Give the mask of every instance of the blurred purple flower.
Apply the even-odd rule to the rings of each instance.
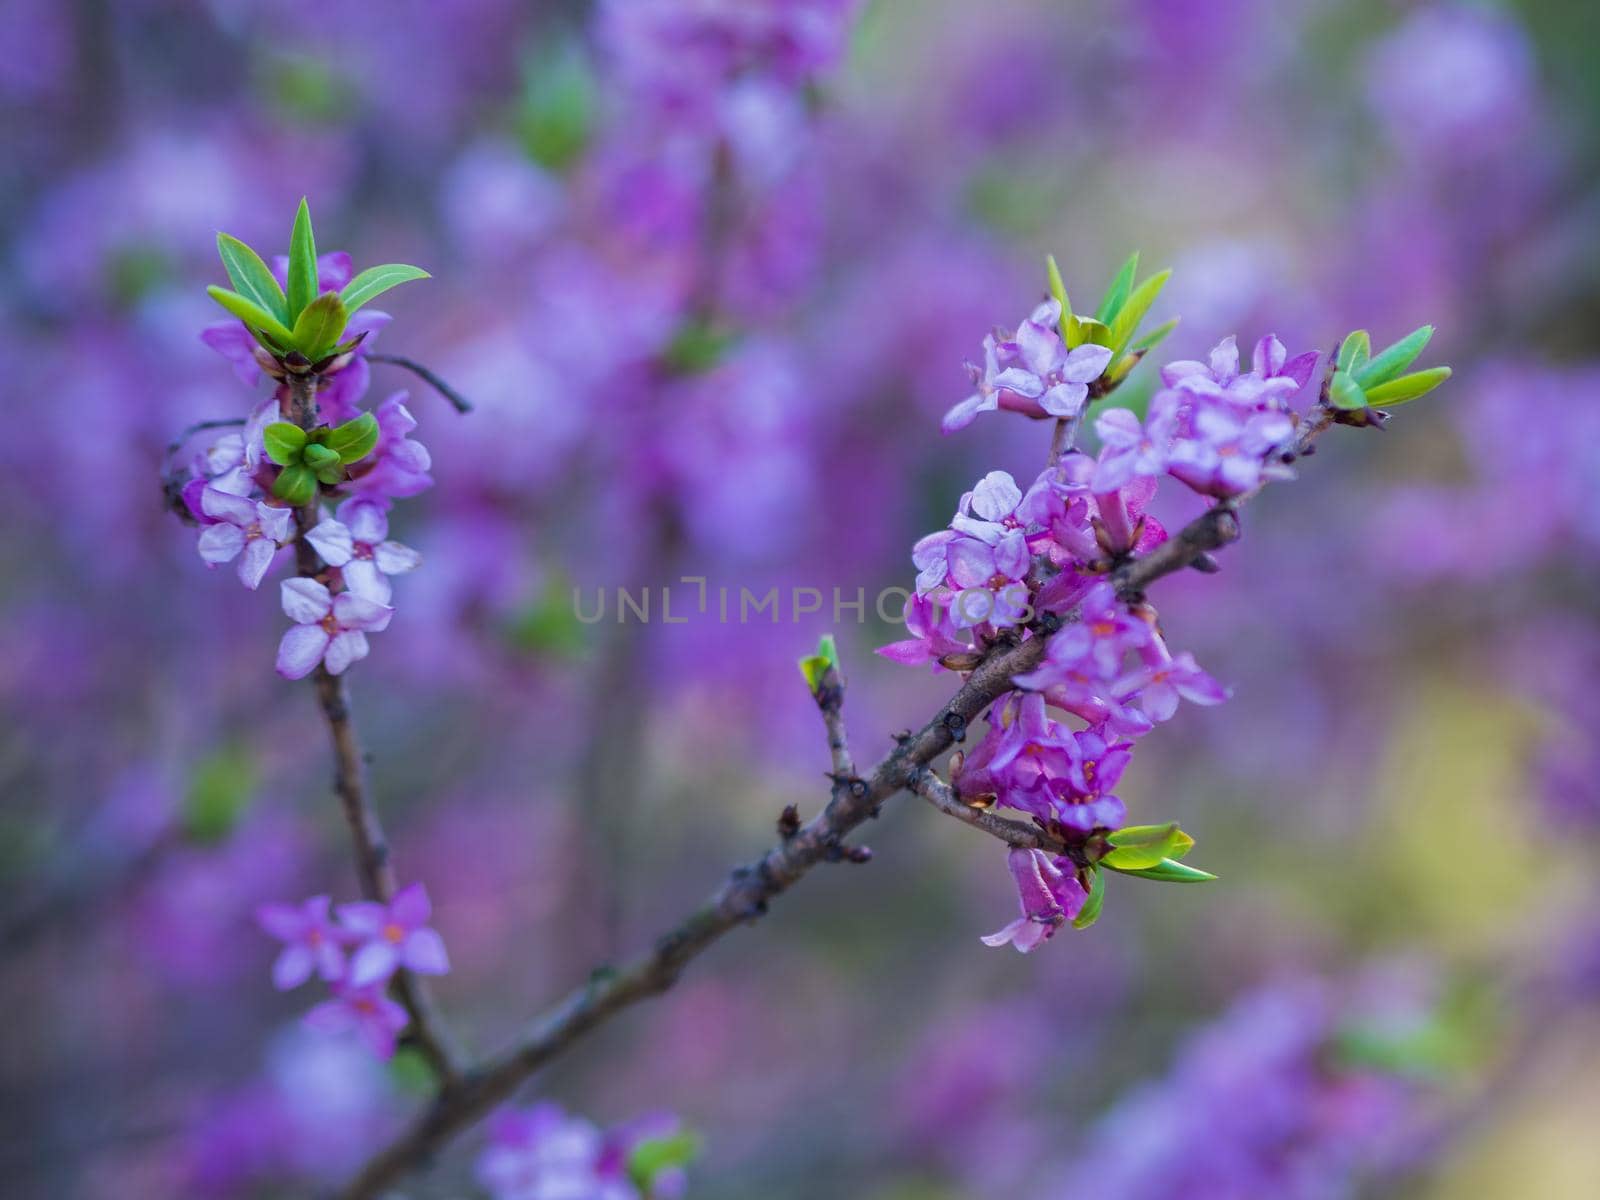
[[[370,901],[339,905],[338,914],[344,931],[355,946],[350,963],[350,983],[357,988],[385,981],[397,970],[404,969],[421,974],[444,974],[449,972],[449,961],[442,938],[428,923],[431,917],[431,905],[423,884],[415,883],[401,889],[388,904]]]
[[[377,1057],[386,1060],[394,1056],[399,1034],[408,1023],[408,1015],[401,1005],[387,996],[383,982],[361,987],[341,983],[333,985],[333,998],[314,1006],[303,1018],[307,1026],[321,1032],[334,1033],[355,1032]]]
[[[290,990],[305,982],[314,971],[325,981],[332,982],[343,979],[345,963],[341,941],[342,933],[330,918],[330,899],[326,894],[312,897],[297,905],[274,903],[257,908],[257,921],[268,934],[286,943],[274,964],[272,972],[274,986],[280,990]]]

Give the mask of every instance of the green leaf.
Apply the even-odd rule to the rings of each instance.
[[[430,274],[420,268],[405,264],[386,264],[366,269],[355,276],[339,295],[347,314],[352,314],[379,295],[403,283],[415,280],[431,278]]]
[[[283,347],[293,344],[293,334],[279,319],[249,299],[235,292],[213,285],[207,288],[207,294],[226,310],[250,327],[271,338]]]
[[[302,449],[306,447],[307,435],[300,427],[288,422],[276,422],[266,426],[263,432],[265,450],[271,460],[282,467],[299,462]]]
[[[1069,297],[1057,263],[1052,254],[1047,256],[1046,265],[1050,295],[1060,304],[1059,331],[1065,342],[1073,315]]]
[[[295,464],[283,468],[273,485],[272,491],[275,496],[294,507],[301,507],[311,502],[317,493],[317,478],[311,468],[302,464]]]
[[[296,322],[302,312],[319,293],[316,245],[307,201],[303,196],[296,214],[291,236],[287,281],[287,306],[285,321]]]
[[[1366,330],[1357,330],[1346,336],[1338,353],[1336,365],[1338,370],[1354,373],[1364,367],[1370,353],[1370,337]]]
[[[707,372],[721,363],[731,348],[737,344],[739,336],[736,332],[723,328],[703,319],[691,319],[682,325],[662,352],[662,360],[669,369],[678,374],[691,375]]]
[[[1395,406],[1415,399],[1435,389],[1452,375],[1452,369],[1447,366],[1440,366],[1405,375],[1366,390],[1366,396],[1369,404]]]
[[[216,236],[219,255],[235,291],[287,324],[285,296],[272,273],[256,251],[239,239],[220,231]]]
[[[1393,344],[1354,372],[1357,382],[1365,389],[1371,390],[1374,386],[1389,382],[1413,362],[1429,342],[1434,332],[1434,326],[1425,325]]]
[[[655,1185],[657,1178],[663,1171],[682,1168],[690,1164],[701,1152],[701,1139],[690,1130],[681,1130],[672,1134],[640,1140],[628,1156],[627,1171],[636,1188],[648,1195]]]
[[[1144,353],[1152,349],[1166,339],[1176,328],[1180,322],[1180,318],[1172,318],[1157,327],[1129,347],[1130,352]]]
[[[344,464],[351,464],[367,456],[376,446],[380,433],[378,422],[372,413],[367,412],[328,431],[325,440],[327,446]]]
[[[325,445],[313,442],[304,446],[301,457],[303,462],[314,471],[340,464],[341,456],[337,451]]]
[[[1347,371],[1339,370],[1334,374],[1330,387],[1330,399],[1336,408],[1351,410],[1358,410],[1367,407],[1367,397],[1362,389]]]
[[[1126,301],[1132,289],[1138,266],[1139,254],[1136,250],[1125,262],[1112,282],[1095,314],[1095,319],[1107,325],[1114,319]]]
[[[182,809],[182,825],[187,838],[203,844],[215,844],[224,840],[234,831],[245,814],[256,790],[257,780],[254,760],[241,748],[235,746],[219,749],[197,764],[190,778]]]
[[[295,347],[314,363],[324,357],[337,343],[347,323],[347,314],[339,295],[329,292],[318,297],[304,308],[294,326],[293,339]]]
[[[822,636],[814,653],[799,660],[799,667],[813,696],[819,694],[825,674],[831,666],[837,673],[839,665],[838,655],[834,637],[830,634]]]
[[[1120,353],[1131,340],[1139,325],[1159,295],[1171,274],[1171,270],[1167,268],[1146,280],[1133,290],[1111,323],[1110,344],[1114,351]]]
[[[1068,333],[1064,339],[1070,349],[1086,343],[1109,345],[1110,333],[1109,327],[1094,319],[1074,315],[1070,320]]]
[[[1098,919],[1102,911],[1106,886],[1104,873],[1097,869],[1092,869],[1093,879],[1088,897],[1078,916],[1073,919],[1072,924],[1075,929],[1085,929],[1093,925]]]
[[[1184,883],[1214,881],[1218,876],[1186,865],[1170,858],[1164,858],[1156,865],[1146,868],[1127,868],[1112,866],[1103,858],[1102,863],[1124,874],[1164,882]]]
[[[1101,858],[1100,862],[1113,868],[1141,870],[1156,867],[1167,859],[1182,859],[1194,846],[1194,839],[1174,823],[1160,826],[1140,826],[1126,827],[1108,835],[1106,840],[1114,848]]]

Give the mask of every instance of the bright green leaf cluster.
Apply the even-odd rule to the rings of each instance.
[[[1368,331],[1357,330],[1346,337],[1338,353],[1335,372],[1330,383],[1329,400],[1336,409],[1357,412],[1371,407],[1393,406],[1411,401],[1433,390],[1451,376],[1451,368],[1443,366],[1403,374],[1431,340],[1434,330],[1432,326],[1423,326],[1373,356]]]
[[[1112,350],[1112,360],[1102,377],[1104,390],[1110,390],[1124,380],[1146,353],[1166,338],[1178,325],[1176,318],[1163,323],[1142,338],[1135,339],[1139,326],[1159,296],[1171,274],[1171,270],[1163,270],[1141,282],[1137,281],[1139,255],[1136,251],[1127,259],[1110,285],[1092,318],[1074,313],[1054,256],[1047,257],[1047,273],[1051,295],[1061,306],[1060,333],[1069,350],[1090,342]]]
[[[839,667],[838,654],[834,637],[830,634],[821,636],[816,650],[813,654],[800,659],[798,665],[813,696],[819,696],[827,670],[831,667],[837,674]]]
[[[286,290],[281,287],[259,254],[245,243],[225,233],[218,233],[218,252],[234,290],[211,286],[206,291],[219,305],[243,322],[266,350],[280,358],[296,352],[313,365],[354,347],[354,340],[340,344],[350,316],[385,291],[406,282],[430,276],[418,267],[401,264],[386,264],[361,271],[339,292],[319,293],[316,244],[307,202],[302,199],[292,228]]]
[[[1184,883],[1214,881],[1217,876],[1179,862],[1195,845],[1194,839],[1174,822],[1163,825],[1131,826],[1103,835],[1105,849],[1089,868],[1092,874],[1089,896],[1073,923],[1076,929],[1088,928],[1098,920],[1104,904],[1106,868],[1123,874],[1156,881]]]
[[[380,432],[376,418],[369,411],[336,427],[320,427],[307,431],[289,422],[278,422],[268,425],[263,432],[265,450],[269,458],[282,468],[273,486],[273,495],[296,507],[310,503],[316,494],[319,483],[331,486],[344,480],[347,467],[370,454],[377,444]]]

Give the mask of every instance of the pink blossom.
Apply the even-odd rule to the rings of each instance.
[[[300,577],[283,581],[280,591],[284,611],[296,624],[285,632],[279,646],[277,670],[284,678],[301,679],[321,663],[335,676],[370,653],[366,633],[386,629],[395,610],[349,591],[334,596],[325,585],[315,580]]]
[[[389,903],[365,902],[341,905],[338,911],[344,930],[357,945],[351,961],[350,980],[353,986],[360,987],[386,980],[402,967],[420,974],[446,974],[450,969],[442,937],[427,924],[431,916],[431,904],[422,883],[414,883],[399,891]]]
[[[1012,849],[1008,855],[1008,868],[1018,889],[1021,915],[1002,929],[981,939],[987,945],[995,947],[1011,944],[1020,952],[1029,953],[1048,940],[1061,925],[1078,915],[1088,897],[1087,891],[1078,880],[1069,860],[1059,859],[1054,862],[1041,850]]]
[[[401,1005],[387,996],[382,983],[361,987],[343,984],[334,984],[333,998],[316,1005],[306,1014],[304,1021],[310,1028],[329,1033],[356,1032],[378,1058],[388,1059],[394,1056],[399,1034],[408,1023],[408,1015]]]
[[[388,521],[383,509],[369,500],[357,498],[345,501],[338,509],[338,519],[325,518],[306,535],[326,564],[339,569],[346,586],[354,593],[380,604],[388,604],[393,593],[388,576],[412,571],[422,561],[417,552],[399,542],[387,539]]]
[[[273,985],[280,990],[291,990],[308,979],[314,971],[326,982],[342,980],[345,964],[340,931],[329,917],[330,897],[319,894],[297,905],[278,903],[263,905],[256,912],[258,923],[270,935],[287,943],[273,965]]]
[[[289,509],[250,500],[207,484],[200,494],[201,512],[213,522],[202,529],[198,542],[199,555],[208,565],[215,566],[238,558],[237,575],[246,587],[253,590],[259,586],[281,544],[289,538],[292,516]]]

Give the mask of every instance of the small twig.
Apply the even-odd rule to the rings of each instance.
[[[1015,848],[1044,850],[1058,855],[1067,853],[1068,848],[1064,842],[1031,824],[998,816],[989,810],[975,807],[962,802],[951,787],[928,767],[912,776],[911,789],[939,811],[1004,842]]]
[[[407,357],[383,353],[368,353],[365,357],[371,362],[383,363],[396,366],[412,372],[431,386],[453,406],[461,414],[471,413],[474,406],[460,393],[429,368]]]
[[[389,861],[389,849],[382,825],[371,801],[364,757],[354,725],[346,682],[319,664],[313,675],[319,704],[330,733],[335,761],[335,789],[353,840],[362,893],[367,899],[387,903],[398,891],[398,882]],[[393,988],[410,1017],[410,1035],[446,1092],[458,1084],[462,1074],[456,1054],[423,980],[404,968],[395,974]],[[304,429],[312,426],[317,418],[315,375],[289,375],[281,401],[286,416]],[[314,579],[323,569],[323,563],[306,535],[318,522],[319,501],[295,510],[297,571],[300,576]]]
[[[789,889],[819,863],[838,857],[843,838],[878,812],[882,804],[903,790],[916,790],[943,811],[1010,844],[1061,852],[1066,848],[1041,832],[959,803],[951,810],[937,800],[948,788],[928,785],[930,765],[964,736],[969,725],[1013,687],[1012,677],[1035,669],[1044,657],[1047,641],[1044,629],[1022,641],[998,641],[975,666],[955,695],[915,734],[896,735],[896,745],[867,775],[848,787],[835,786],[824,811],[792,833],[786,822],[778,843],[752,864],[734,868],[712,898],[657,940],[652,949],[618,971],[592,977],[540,1020],[524,1039],[466,1075],[460,1086],[445,1093],[388,1147],[372,1157],[340,1195],[341,1200],[373,1200],[512,1095],[530,1076],[592,1030],[642,1000],[670,989],[689,962],[730,930],[763,916],[770,901]],[[1152,553],[1121,565],[1112,575],[1121,594],[1136,595],[1155,580],[1189,566],[1197,555],[1219,547],[1239,536],[1232,508],[1247,496],[1209,510]],[[1294,444],[1301,454],[1333,421],[1319,407]],[[848,755],[841,725],[836,754]],[[830,706],[818,698],[826,721]]]

